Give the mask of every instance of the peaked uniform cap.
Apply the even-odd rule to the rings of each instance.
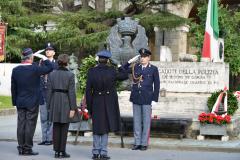
[[[48,42],[46,45],[45,50],[55,50],[55,49],[52,43]]]
[[[148,49],[142,48],[138,51],[140,55],[147,55],[147,56],[151,55],[151,53]]]
[[[112,55],[110,51],[104,50],[97,52],[97,56],[101,57],[110,58],[111,58]]]
[[[23,48],[22,55],[24,57],[28,56],[32,54],[33,54],[33,52],[31,48],[25,48],[24,50]]]

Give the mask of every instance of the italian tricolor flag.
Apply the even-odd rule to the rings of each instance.
[[[218,43],[219,34],[218,15],[218,4],[217,0],[209,0],[208,5],[207,17],[206,24],[204,39],[203,47],[202,52],[202,58],[210,59],[210,60],[214,62],[218,61],[219,46]]]

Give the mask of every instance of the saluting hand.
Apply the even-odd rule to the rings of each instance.
[[[39,51],[33,54],[36,58],[37,57],[40,58],[44,60],[45,60],[49,59],[45,56],[41,54],[40,53]],[[40,51],[41,51],[41,50],[40,49]]]
[[[140,55],[137,55],[135,56],[128,61],[129,65],[130,64],[137,61]]]
[[[72,118],[74,117],[75,111],[76,110],[70,110],[69,117]]]

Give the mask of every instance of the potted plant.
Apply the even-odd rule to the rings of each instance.
[[[214,92],[208,99],[207,106],[208,104],[209,111],[212,113],[201,113],[198,117],[198,119],[200,123],[200,135],[219,135],[226,136],[227,134],[227,124],[231,123],[231,115],[233,115],[238,108],[238,104],[237,99],[231,91],[225,90],[219,90],[221,91]],[[221,112],[220,110],[221,107]]]
[[[226,124],[232,123],[231,122],[231,116],[229,115],[217,115],[214,113],[201,113],[198,117],[198,119],[200,123],[200,135],[227,135],[227,131]]]

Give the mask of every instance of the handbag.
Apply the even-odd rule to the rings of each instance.
[[[74,116],[71,118],[70,119],[70,123],[76,123],[81,121],[82,119],[82,114],[81,116],[78,110],[79,109],[76,109],[75,112]]]

